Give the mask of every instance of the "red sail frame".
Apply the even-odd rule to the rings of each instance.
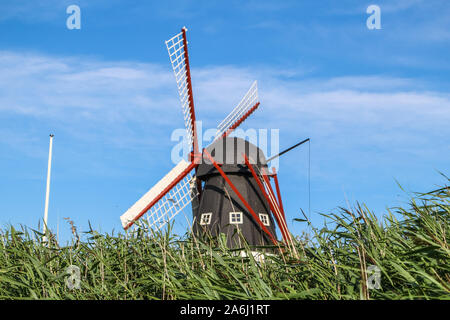
[[[258,102],[248,111],[240,118],[235,122],[222,134],[222,138],[224,138],[226,137],[243,122],[259,107],[260,103],[261,102]]]
[[[189,98],[189,110],[191,118],[191,124],[193,129],[192,132],[193,143],[192,150],[195,155],[199,153],[198,145],[198,141],[196,125],[195,121],[196,121],[194,105],[192,85],[190,69],[188,49],[187,42],[186,31],[187,29],[185,27],[181,29],[182,33],[184,49],[184,53],[186,68],[186,76],[187,86]]]

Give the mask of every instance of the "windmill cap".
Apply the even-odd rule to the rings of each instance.
[[[227,137],[224,139],[219,139],[205,149],[211,154],[211,155],[217,163],[222,164],[222,170],[226,173],[230,173],[251,174],[245,163],[244,154],[248,157],[250,163],[254,165],[267,167],[265,155],[262,150],[255,145],[244,139],[236,137]],[[205,154],[203,154],[202,163],[198,166],[197,177],[200,178],[219,173],[209,160]]]

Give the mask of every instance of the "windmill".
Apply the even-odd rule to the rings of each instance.
[[[214,141],[207,147],[200,151],[198,141],[186,33],[187,29],[183,27],[180,33],[166,41],[167,48],[178,88],[187,134],[187,140],[191,150],[188,161],[182,160],[120,217],[124,229],[128,229],[139,219],[145,217],[150,228],[159,229],[163,227],[187,206],[191,204],[193,215],[193,231],[200,236],[206,234],[218,235],[221,233],[226,235],[228,247],[241,247],[239,232],[250,245],[279,245],[275,230],[276,221],[286,246],[295,251],[291,235],[287,227],[277,176],[274,170],[270,173],[265,156],[258,147],[245,140],[228,136],[260,106],[256,80],[233,111],[218,125]],[[274,191],[270,179],[274,179],[276,194]]]

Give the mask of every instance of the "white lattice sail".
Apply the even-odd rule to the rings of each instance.
[[[131,207],[120,217],[122,225],[125,229],[141,217],[147,220],[149,227],[157,230],[163,227],[166,223],[172,219],[186,207],[198,194],[195,184],[195,177],[193,173],[189,168],[192,164],[183,160],[176,166]],[[172,185],[171,189],[160,199],[149,208],[146,207],[160,197],[163,192]],[[174,184],[182,175],[185,175],[178,183]]]
[[[226,118],[218,125],[217,130],[216,138],[220,137],[224,133],[237,121],[244,115],[258,102],[258,98],[257,81],[254,81],[250,88],[240,102]]]
[[[190,101],[188,85],[188,78],[185,52],[188,51],[184,44],[183,37],[183,32],[181,32],[165,42],[166,44],[172,66],[176,80],[184,117],[184,120],[187,132],[187,137],[190,147],[193,143],[193,128],[191,116],[190,107],[189,101]],[[185,27],[184,29],[186,32],[187,30]]]
[[[165,196],[158,202],[146,213],[145,217],[148,223],[149,227],[158,230],[162,228],[178,214],[188,205],[192,203],[194,197],[197,197],[198,193],[195,183],[195,176],[191,173],[181,181]]]

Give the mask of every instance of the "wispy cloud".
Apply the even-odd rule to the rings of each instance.
[[[350,138],[360,143],[376,141],[393,147],[401,145],[413,152],[422,136],[447,138],[450,119],[450,98],[448,94],[431,90],[426,83],[411,79],[376,75],[327,78],[318,78],[297,76],[291,77],[289,72],[271,68],[241,68],[230,66],[210,67],[193,70],[194,94],[199,119],[204,120],[207,127],[214,127],[239,101],[255,78],[259,81],[262,108],[247,125],[282,129],[281,135],[313,135],[337,143],[343,135],[356,134]],[[103,61],[77,57],[63,58],[44,55],[0,52],[0,115],[13,114],[50,121],[69,134],[82,139],[98,139],[121,145],[134,141],[142,142],[152,137],[169,136],[171,131],[181,126],[183,122],[173,76],[168,67],[144,63]]]
[[[203,70],[204,78],[211,79],[200,84],[206,88],[200,91],[205,96],[215,100],[212,105],[225,106],[230,97],[238,97],[237,88],[255,76],[260,82],[260,93],[262,104],[261,110],[255,116],[260,127],[269,126],[280,129],[285,138],[291,135],[311,135],[327,140],[330,145],[348,145],[355,143],[360,146],[369,145],[376,145],[385,150],[401,147],[414,152],[421,149],[425,155],[424,149],[432,149],[438,145],[442,147],[449,142],[447,124],[450,120],[450,94],[431,90],[426,84],[412,79],[381,76],[351,76],[326,79],[287,79],[271,74],[269,70],[260,71],[229,70],[224,74],[223,70]],[[434,138],[440,138],[429,145],[423,140]],[[421,141],[425,144],[419,148],[416,143]],[[233,81],[231,74],[237,76]]]
[[[171,90],[172,78],[170,71],[159,66],[150,64],[105,62],[76,58],[61,58],[41,55],[0,52],[0,66],[1,72],[0,81],[2,85],[0,103],[0,110],[7,112],[12,112],[44,117],[64,119],[72,121],[78,119],[90,119],[94,121],[121,121],[131,118],[136,121],[145,121],[145,115],[149,116],[149,112],[155,109],[160,110],[176,102],[176,98],[163,93]],[[134,116],[139,109],[139,116]]]

